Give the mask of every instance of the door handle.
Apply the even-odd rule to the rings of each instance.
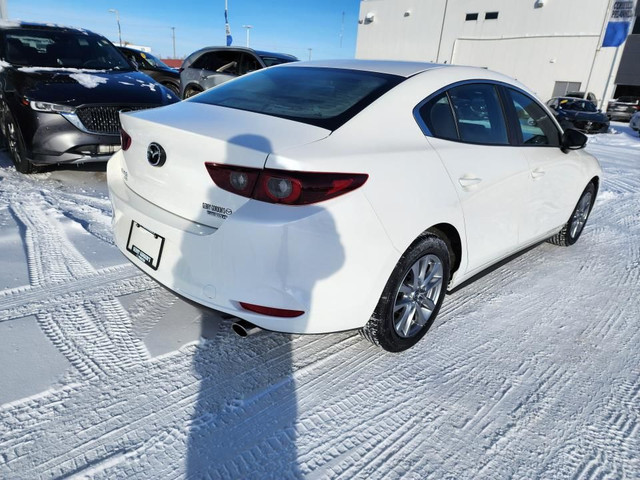
[[[480,178],[475,177],[464,175],[466,176],[461,177],[458,179],[460,184],[463,188],[467,188],[477,184],[481,182],[483,180]]]
[[[545,175],[546,172],[542,169],[541,168],[537,168],[530,172],[533,179],[539,178]]]

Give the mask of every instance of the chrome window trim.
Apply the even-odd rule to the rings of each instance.
[[[524,95],[532,100],[546,112],[551,119],[557,130],[560,138],[562,137],[563,131],[555,117],[550,111],[549,107],[543,104],[537,99],[533,97],[527,92],[515,85],[495,80],[483,79],[470,79],[452,83],[439,89],[434,92],[417,104],[413,109],[413,115],[414,119],[425,136],[442,140],[473,145],[520,147],[532,147],[532,145],[516,144],[509,143],[505,144],[476,143],[461,140],[458,133],[458,140],[438,137],[431,132],[422,118],[419,112],[423,106],[437,96],[443,93],[447,93],[451,88],[471,84],[489,84],[496,87],[510,88]],[[513,128],[509,123],[509,119],[502,104],[503,99],[498,95],[507,129]],[[538,145],[534,147],[560,148],[560,147],[549,145]],[[454,120],[456,120],[456,130],[457,128],[457,120],[454,114]],[[449,102],[450,107],[452,102]]]

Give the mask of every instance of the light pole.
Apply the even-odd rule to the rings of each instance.
[[[244,27],[246,30],[246,47],[249,48],[250,44],[250,29],[254,27],[251,25],[243,25],[243,29]]]
[[[176,58],[175,41],[175,27],[170,27],[172,30],[173,49],[173,56],[174,60]]]
[[[121,31],[119,15],[119,11],[115,9],[109,9],[108,11],[111,13],[115,13],[118,27],[119,39],[119,45],[122,46]]]

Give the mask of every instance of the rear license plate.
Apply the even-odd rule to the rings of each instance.
[[[160,260],[164,244],[164,237],[152,232],[136,222],[132,220],[127,244],[127,250],[152,269],[157,270]]]

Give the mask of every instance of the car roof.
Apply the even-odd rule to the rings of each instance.
[[[94,32],[85,29],[61,25],[49,23],[46,24],[33,22],[11,21],[2,20],[0,23],[0,30],[21,30],[19,29],[28,30],[51,31],[60,31],[71,32],[94,35],[99,35]]]
[[[449,65],[421,62],[382,60],[339,59],[341,60],[323,60],[299,62],[281,65],[277,67],[317,67],[347,69],[389,74],[395,75],[407,78],[421,72],[435,68],[452,67]]]

